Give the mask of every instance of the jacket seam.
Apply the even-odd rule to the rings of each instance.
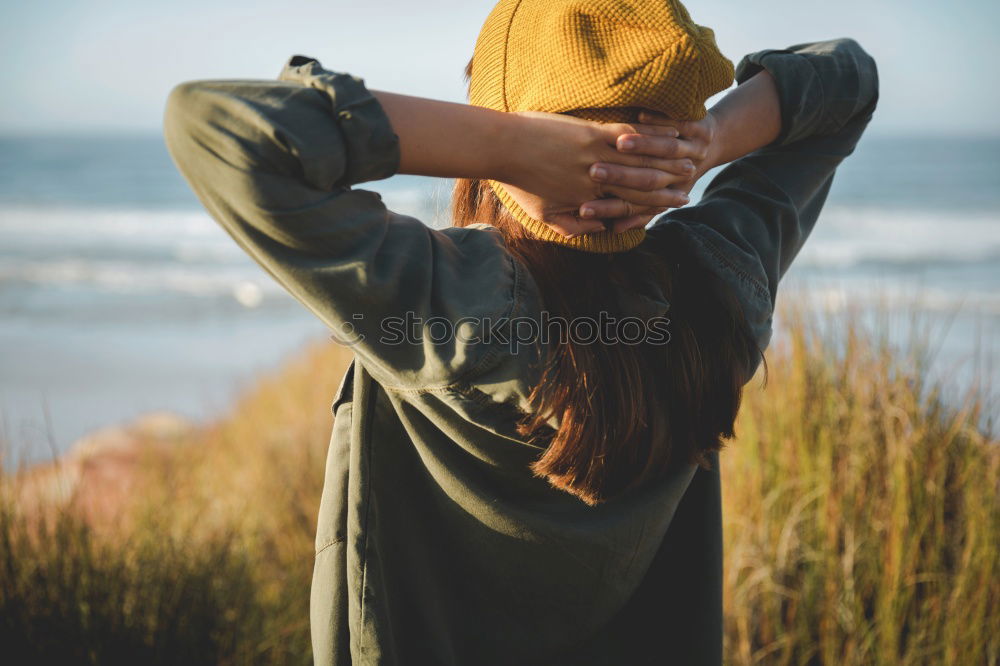
[[[768,290],[759,280],[734,264],[712,241],[699,237],[695,240],[707,249],[713,256],[717,260],[728,270],[738,276],[752,288],[757,296],[769,301],[770,297]]]
[[[345,542],[345,536],[338,536],[323,545],[315,550],[315,555],[317,556],[326,550],[334,546]]]
[[[363,627],[365,620],[369,559],[368,554],[370,537],[369,526],[371,510],[371,497],[374,484],[371,471],[372,450],[374,446],[370,436],[370,427],[371,421],[374,417],[374,392],[370,383],[363,392],[365,403],[365,413],[359,423],[359,443],[365,450],[365,465],[368,482],[364,498],[364,517],[361,529],[364,541],[361,560],[362,574],[361,578],[358,625]],[[364,631],[360,631],[357,644],[359,654],[364,652]],[[364,373],[361,378],[361,383],[365,382]]]

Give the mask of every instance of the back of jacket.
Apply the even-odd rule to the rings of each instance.
[[[527,409],[538,358],[531,346],[517,346],[516,321],[540,317],[544,308],[530,272],[506,250],[501,233],[485,224],[439,230],[387,209],[378,194],[352,186],[393,175],[399,168],[399,142],[377,100],[357,77],[324,69],[315,60],[298,56],[289,60],[277,81],[195,81],[178,85],[169,98],[165,122],[166,142],[177,165],[209,212],[255,260],[353,349],[356,359],[337,398],[318,525],[311,616],[316,664],[719,664],[722,642],[720,482],[718,472],[683,466],[667,477],[593,508],[533,477],[527,467],[541,451],[516,435],[515,422]],[[777,285],[817,221],[839,163],[852,152],[876,107],[879,85],[874,61],[854,40],[838,39],[749,54],[737,66],[738,83],[765,68],[777,79],[783,124],[778,141],[721,169],[699,203],[659,217],[644,243],[678,242],[735,293],[762,349],[769,342]]]

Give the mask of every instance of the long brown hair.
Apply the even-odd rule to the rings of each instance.
[[[760,351],[753,339],[738,302],[707,269],[681,255],[679,244],[667,243],[655,253],[644,244],[627,252],[612,254],[586,253],[533,238],[510,215],[485,180],[457,178],[452,197],[452,223],[460,228],[479,221],[499,228],[512,255],[526,266],[539,288],[545,310],[554,318],[598,317],[600,312],[620,312],[615,285],[633,285],[653,275],[669,302],[669,344],[581,344],[571,338],[551,341],[544,353],[540,378],[528,398],[534,410],[518,423],[519,434],[546,448],[531,468],[535,474],[593,506],[667,472],[673,464],[696,463],[706,467],[709,453],[723,448],[723,439],[734,436],[733,424],[739,408],[747,365]],[[548,425],[553,416],[558,417],[558,430]],[[472,61],[466,66],[466,79],[471,77]]]

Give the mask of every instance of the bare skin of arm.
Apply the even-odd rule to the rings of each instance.
[[[661,138],[677,137],[678,129],[651,124],[597,123],[562,114],[531,112],[504,113],[480,107],[372,90],[387,114],[400,143],[400,173],[439,177],[489,178],[503,183],[526,212],[566,235],[603,231],[606,224],[596,216],[584,220],[580,216],[581,205],[606,197],[621,197],[617,199],[602,199],[602,203],[617,201],[627,204],[619,230],[646,223],[655,213],[687,203],[686,193],[673,187],[688,180],[682,148],[674,147],[675,157],[662,157],[637,150],[628,153],[617,150],[616,142],[622,134]],[[597,162],[632,168],[617,173],[615,183],[601,183],[591,177],[592,168]],[[663,151],[658,143],[652,148]]]
[[[704,119],[697,121],[677,121],[655,113],[642,113],[639,119],[644,123],[678,130],[679,138],[647,132],[626,134],[618,138],[617,147],[622,153],[666,159],[685,157],[692,165],[688,176],[670,186],[688,193],[700,177],[709,170],[744,156],[775,141],[779,135],[782,123],[777,87],[771,74],[763,70],[731,91],[712,108]],[[594,208],[596,218],[620,218],[632,214],[629,202],[617,199],[604,199],[586,204],[581,208]],[[604,179],[594,178],[600,182],[612,185],[637,182],[635,168],[608,161],[596,165],[604,168],[607,175]]]

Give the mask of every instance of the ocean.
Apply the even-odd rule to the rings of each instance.
[[[159,135],[143,136],[0,137],[0,432],[13,458],[26,462],[52,457],[91,430],[153,410],[170,410],[199,421],[222,413],[259,372],[274,368],[307,341],[328,338],[325,327],[258,268],[204,211],[173,166]],[[779,299],[807,299],[832,317],[852,306],[887,308],[904,316],[917,311],[940,326],[934,372],[955,382],[955,391],[976,380],[1000,386],[1000,369],[993,364],[1000,330],[1000,138],[869,137],[839,170],[823,216],[780,287]],[[437,226],[445,225],[450,181],[410,176],[398,176],[359,187],[379,191],[389,207]],[[712,174],[693,192],[695,200]]]

